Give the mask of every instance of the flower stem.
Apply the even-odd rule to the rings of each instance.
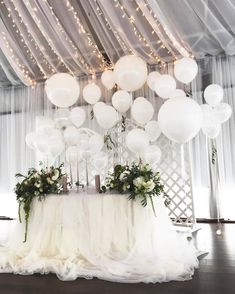
[[[151,203],[152,207],[155,217],[156,217],[156,214],[154,205],[152,197],[153,196],[149,196],[150,198]]]
[[[22,222],[21,217],[21,202],[19,202],[18,209],[18,214],[19,222],[21,223]]]

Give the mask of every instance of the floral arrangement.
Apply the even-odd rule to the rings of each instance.
[[[34,168],[30,168],[26,176],[19,173],[15,175],[18,178],[23,178],[23,180],[17,183],[15,189],[16,197],[19,204],[19,208],[18,212],[19,216],[19,220],[21,223],[21,215],[20,213],[21,207],[22,205],[25,213],[25,235],[24,242],[26,242],[27,238],[28,225],[28,221],[30,213],[31,204],[34,198],[37,197],[40,199],[48,194],[54,193],[55,194],[60,194],[63,190],[63,177],[66,175],[62,173],[62,168],[63,164],[56,168],[53,165],[49,168],[37,170]]]
[[[105,192],[108,188],[111,190],[115,190],[121,194],[128,193],[130,200],[140,200],[141,204],[145,207],[150,200],[155,216],[155,211],[152,197],[163,195],[165,198],[165,205],[169,205],[169,200],[168,196],[164,192],[164,186],[161,182],[159,173],[152,170],[148,164],[143,164],[140,160],[139,164],[134,162],[130,165],[115,165],[114,172],[109,174],[106,178],[106,185],[101,187],[102,192]]]

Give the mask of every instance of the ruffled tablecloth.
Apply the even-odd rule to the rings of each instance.
[[[73,280],[79,277],[83,277],[89,279],[95,277],[112,281],[133,283],[138,282],[153,283],[174,280],[187,280],[191,278],[198,263],[195,248],[173,228],[162,199],[156,196],[154,203],[157,217],[154,216],[151,205],[144,208],[137,202],[130,201],[126,195],[104,194],[83,194],[71,193],[67,195],[49,195],[42,201],[34,200],[30,215],[27,242],[23,244],[25,225],[17,222],[5,246],[0,247],[0,271],[20,274],[47,273],[51,272],[56,274],[60,280]]]

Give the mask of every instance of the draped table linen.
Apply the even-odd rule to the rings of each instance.
[[[71,193],[67,195],[50,195],[41,200],[35,199],[32,204],[27,237],[27,242],[23,243],[25,224],[17,222],[5,246],[0,247],[0,271],[21,274],[47,273],[51,272],[56,274],[60,280],[73,280],[79,277],[83,277],[89,279],[95,277],[111,281],[132,283],[141,282],[149,283],[164,282],[172,280],[187,280],[191,278],[195,268],[198,264],[195,248],[182,236],[176,232],[170,221],[162,199],[157,196],[154,200],[156,215],[154,215],[151,204],[144,208],[137,202],[128,200],[127,195],[83,193],[81,194]]]

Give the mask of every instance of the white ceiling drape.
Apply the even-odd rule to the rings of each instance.
[[[1,0],[0,5],[0,48],[5,57],[1,56],[0,76],[1,86],[20,82],[27,85],[44,80],[56,72],[68,72],[76,76],[92,74],[102,71],[115,63],[120,56],[131,53],[138,54],[150,64],[157,64],[162,67],[166,62],[173,61],[176,57],[194,55],[201,58],[207,55],[216,55],[223,53],[230,55],[235,54],[235,40],[234,36],[235,28],[235,0],[109,0]],[[13,75],[17,77],[18,81],[14,81]]]

